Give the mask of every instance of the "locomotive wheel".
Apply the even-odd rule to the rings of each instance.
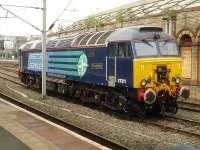
[[[177,104],[173,104],[171,107],[170,105],[167,112],[174,114],[176,114],[178,110],[178,105]]]
[[[142,111],[137,112],[137,115],[139,118],[143,118],[142,119],[146,117],[146,111],[144,110],[140,110]]]
[[[82,89],[81,88],[77,88],[74,92],[74,97],[76,98],[80,98],[82,95]]]
[[[112,110],[116,111],[120,111],[127,112],[128,108],[127,110],[128,106],[127,108],[128,105],[127,104],[127,100],[122,94],[115,92],[111,92],[103,103],[104,106]]]
[[[178,111],[178,105],[176,104],[174,104],[172,112],[174,113],[172,114],[176,114]]]
[[[165,117],[166,113],[166,109],[164,104],[161,104],[161,108],[160,115],[163,117]]]
[[[142,119],[144,119],[146,117],[147,113],[145,109],[145,106],[143,105],[139,105],[139,107],[137,107],[136,112],[136,116]]]
[[[119,96],[118,99],[118,104],[122,111],[126,113],[127,111],[128,113],[128,108],[127,99],[123,96]]]

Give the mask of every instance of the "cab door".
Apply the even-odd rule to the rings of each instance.
[[[131,43],[132,42],[126,41],[122,42],[117,43],[117,49],[116,66],[116,85],[122,87],[132,87],[133,69],[133,55]]]
[[[115,87],[116,77],[116,60],[117,50],[116,43],[109,43],[108,45],[108,49],[106,59],[106,79],[108,83],[108,86],[113,87]]]
[[[115,43],[110,43],[108,44],[108,48],[106,60],[106,78],[108,85],[108,86],[112,87],[119,86],[127,87],[132,87],[133,75],[133,55],[132,51],[131,44],[130,42],[117,42]]]

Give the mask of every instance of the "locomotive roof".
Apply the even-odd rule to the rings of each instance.
[[[162,28],[150,26],[136,26],[134,27],[121,28],[119,29],[106,31],[94,32],[90,32],[78,34],[75,34],[64,37],[59,37],[61,38],[56,37],[47,39],[47,49],[60,48],[82,47],[94,47],[106,46],[108,42],[127,41],[134,41],[154,38],[155,34],[159,34],[160,38],[163,39],[171,40],[175,40],[174,38],[163,32],[162,33]],[[40,50],[42,49],[42,45],[41,40],[35,40],[37,41],[32,41],[26,43],[19,48],[22,50],[29,50],[33,49],[34,50]]]

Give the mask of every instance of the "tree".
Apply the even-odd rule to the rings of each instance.
[[[99,19],[96,18],[96,22],[95,20],[96,25],[96,29],[97,31],[99,27],[100,28],[104,26],[105,25],[103,21]]]
[[[168,7],[168,8],[163,9],[161,13],[163,17],[172,17],[176,16],[176,11]]]
[[[85,20],[85,25],[87,29],[89,29],[95,27],[96,21],[96,16],[94,15],[90,15],[92,16],[88,16]]]
[[[161,19],[165,20],[167,27],[166,31],[171,34],[174,35],[176,34],[176,10],[172,9],[168,7],[168,8],[163,9],[161,12],[162,17],[164,17]],[[171,25],[171,29],[170,27]]]
[[[65,31],[64,26],[63,25],[59,23],[58,26],[58,32],[62,32]]]
[[[15,46],[17,50],[21,45],[22,45],[28,41],[27,37],[16,37]]]
[[[125,19],[125,14],[123,10],[122,9],[118,11],[115,17],[116,23],[119,23],[121,28],[122,26],[123,28],[123,23]]]

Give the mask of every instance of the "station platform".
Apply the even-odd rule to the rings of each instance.
[[[5,150],[32,150],[30,149],[37,150],[60,150],[64,149],[75,150],[90,150],[109,149],[105,147],[88,139],[77,134],[69,130],[52,123],[48,121],[27,111],[17,107],[1,99],[0,100],[0,149]]]

